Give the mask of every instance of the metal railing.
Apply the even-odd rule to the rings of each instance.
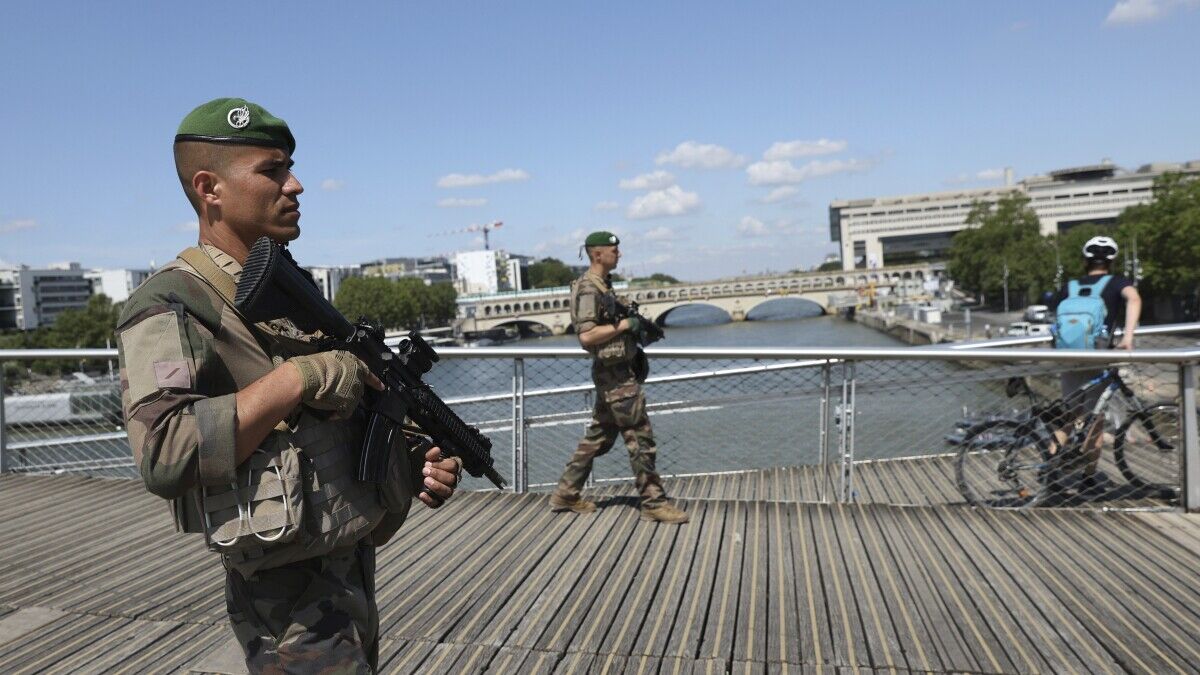
[[[1197,429],[1195,390],[1200,349],[1192,335],[1200,333],[1200,323],[1141,329],[1136,352],[1068,352],[1036,347],[1044,338],[1012,338],[972,343],[913,348],[652,348],[652,373],[645,385],[662,474],[695,497],[704,490],[687,488],[688,476],[789,469],[763,492],[797,500],[884,501],[895,503],[964,503],[968,498],[964,484],[977,478],[994,483],[1003,469],[988,451],[1005,440],[981,436],[964,444],[963,433],[982,422],[1021,419],[1028,402],[1007,396],[1005,386],[1013,377],[1023,377],[1042,398],[1057,397],[1060,374],[1115,365],[1143,405],[1172,406],[1169,449],[1138,455],[1137,476],[1154,475],[1154,485],[1171,485],[1174,495],[1136,493],[1125,473],[1134,446],[1126,445],[1124,466],[1104,458],[1099,469],[1113,484],[1108,496],[1077,505],[1105,508],[1200,508],[1200,433]],[[492,348],[439,348],[443,360],[428,375],[429,383],[467,420],[492,437],[498,469],[511,478],[515,490],[544,489],[553,484],[589,422],[594,395],[586,352],[576,348]],[[120,418],[118,382],[101,378],[89,383],[61,382],[34,393],[27,384],[6,396],[0,380],[0,466],[3,470],[137,476]],[[115,359],[115,349],[80,350],[0,350],[0,364],[47,359]],[[620,483],[630,476],[625,453],[613,452],[598,459],[592,475],[596,483]],[[1120,425],[1128,420],[1117,415],[1107,421],[1102,439],[1108,459]],[[485,483],[470,479],[467,488],[484,489]]]

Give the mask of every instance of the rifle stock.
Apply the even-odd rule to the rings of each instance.
[[[421,378],[440,358],[415,330],[403,338],[395,351],[385,344],[382,329],[363,321],[352,324],[320,293],[311,277],[297,265],[283,246],[262,236],[255,244],[247,258],[238,286],[235,304],[247,319],[256,322],[288,317],[304,330],[311,332],[318,330],[326,336],[325,349],[345,349],[359,357],[384,385],[383,392],[370,392],[362,402],[369,415],[359,466],[359,480],[380,483],[386,479],[387,456],[407,417],[420,427],[442,451],[443,457],[456,456],[462,460],[464,469],[473,476],[487,478],[498,488],[505,488],[506,481],[493,467],[490,439],[458,417]]]

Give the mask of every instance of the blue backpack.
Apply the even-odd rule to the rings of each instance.
[[[1069,280],[1067,297],[1058,304],[1053,332],[1055,337],[1055,347],[1063,349],[1095,349],[1097,340],[1106,332],[1107,307],[1102,297],[1102,293],[1112,275],[1104,275],[1094,283],[1087,285],[1080,284],[1078,280]]]

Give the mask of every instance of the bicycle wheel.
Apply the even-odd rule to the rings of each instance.
[[[1164,404],[1135,410],[1118,430],[1114,438],[1113,447],[1114,461],[1126,481],[1138,491],[1138,495],[1150,498],[1172,500],[1178,497],[1180,488],[1178,451],[1180,438],[1178,419],[1179,411],[1176,405]]]
[[[969,504],[993,508],[1024,508],[1036,505],[1045,497],[1046,491],[1042,480],[1046,465],[1048,445],[1047,440],[1036,432],[1036,420],[992,420],[972,426],[964,434],[955,470],[958,487]]]

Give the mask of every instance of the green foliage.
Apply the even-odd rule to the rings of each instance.
[[[1053,243],[1040,235],[1040,226],[1036,215],[1028,205],[1029,199],[1023,195],[1014,194],[1003,198],[994,204],[975,203],[965,220],[969,228],[954,235],[950,250],[948,272],[964,288],[994,297],[1002,297],[1007,268],[1007,284],[1011,297],[1035,298],[1043,291],[1052,288],[1055,272]]]
[[[54,324],[27,331],[14,331],[0,336],[0,349],[104,348],[115,344],[114,334],[121,307],[120,303],[112,303],[105,295],[92,295],[84,308],[67,310],[58,315]],[[78,361],[38,359],[34,361],[21,364],[6,364],[6,373],[16,380],[22,378],[27,369],[43,375],[56,375],[79,368]]]
[[[576,276],[565,263],[554,258],[546,258],[528,266],[527,271],[530,288],[547,288],[565,286],[570,284]]]
[[[651,285],[674,284],[680,283],[678,279],[670,275],[662,273],[655,273],[647,277],[641,277],[632,279],[630,283],[638,285]]]
[[[842,263],[839,259],[834,261],[824,262],[815,270],[819,272],[836,271],[842,271]],[[801,270],[797,270],[794,272],[798,272]]]
[[[1200,180],[1179,174],[1164,174],[1154,183],[1154,201],[1128,208],[1121,214],[1118,224],[1119,243],[1124,254],[1135,237],[1145,286],[1149,290],[1167,295],[1186,296],[1194,294],[1200,283]]]
[[[382,277],[357,277],[344,280],[338,289],[335,305],[350,320],[355,321],[363,317],[388,329],[411,328],[446,325],[454,318],[456,311],[456,293],[451,284],[440,283],[427,286],[420,279],[408,278],[393,280]]]

